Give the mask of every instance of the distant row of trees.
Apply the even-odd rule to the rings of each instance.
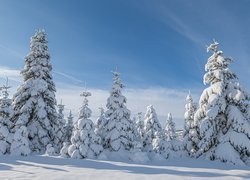
[[[128,153],[131,160],[138,161],[148,161],[153,155],[163,158],[188,156],[194,158],[202,158],[243,165],[250,163],[250,108],[249,104],[250,96],[239,84],[237,77],[228,67],[231,62],[230,58],[224,57],[222,51],[218,50],[218,43],[214,41],[206,50],[213,52],[206,65],[204,82],[210,86],[203,91],[198,105],[194,103],[191,94],[187,95],[183,138],[177,138],[175,127],[171,114],[169,112],[164,129],[160,124],[153,106],[148,106],[143,120],[142,113],[138,113],[136,117],[132,118],[130,112],[126,106],[127,99],[122,94],[123,85],[118,72],[113,72],[113,85],[106,106],[107,110],[102,109],[95,125],[91,119],[91,110],[88,106],[88,98],[92,93],[85,91],[80,95],[84,98],[77,120],[73,122],[72,114],[65,120],[63,112],[64,105],[56,103],[55,96],[56,88],[51,74],[52,66],[50,62],[50,55],[48,49],[46,34],[43,30],[38,30],[30,40],[30,52],[25,59],[25,66],[21,73],[24,81],[12,98],[8,99],[8,84],[2,87],[3,96],[0,101],[0,150],[2,154],[25,155],[32,153],[46,153],[50,155],[60,155],[64,157],[79,158],[95,158],[106,155],[111,152]]]

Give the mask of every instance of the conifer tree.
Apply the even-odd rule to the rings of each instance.
[[[66,120],[64,118],[64,113],[63,113],[65,105],[62,104],[62,99],[60,103],[60,104],[57,105],[58,109],[58,117],[60,121],[62,124],[63,125],[67,124],[66,123]]]
[[[0,89],[2,92],[2,97],[0,100],[0,154],[5,154],[10,153],[10,147],[12,140],[13,136],[9,130],[13,125],[12,120],[11,122],[11,117],[13,113],[13,110],[11,105],[11,101],[8,97],[8,88],[9,90],[10,86],[8,86],[8,80],[6,84],[7,85],[1,86]]]
[[[8,84],[8,79],[7,77],[6,84],[6,85],[1,86],[0,89],[2,92],[2,98],[0,100],[0,120],[4,125],[8,127],[8,129],[12,129],[14,124],[13,123],[11,119],[13,115],[14,111],[13,112],[12,101],[9,97],[9,94],[8,89],[11,88]]]
[[[65,136],[67,136],[66,131],[66,120],[64,118],[64,113],[63,113],[65,105],[62,104],[62,100],[61,100],[60,104],[57,105],[58,109],[58,121],[57,119],[58,124],[54,129],[56,136],[55,135],[54,143],[58,145],[56,147],[54,144],[54,146],[51,144],[52,147],[49,146],[47,149],[49,148],[50,149],[55,148],[55,152],[59,153],[59,152],[63,145],[63,142],[65,142],[67,137]]]
[[[65,129],[66,137],[65,135],[66,139],[65,137],[65,142],[70,142],[71,136],[72,138],[72,134],[74,127],[73,122],[73,118],[71,110],[70,109],[69,116],[67,117],[67,121]]]
[[[194,125],[194,114],[196,110],[196,106],[190,93],[190,91],[188,95],[187,94],[185,109],[186,110],[184,115],[185,121],[184,128],[183,139],[184,149],[188,152],[190,156],[193,156],[197,150],[197,144],[199,141],[198,137],[199,137],[198,131],[198,127]]]
[[[70,157],[75,158],[87,158],[85,157],[93,158],[97,156],[102,152],[103,148],[101,144],[101,138],[94,133],[94,123],[89,119],[91,115],[92,111],[90,109],[89,110],[87,97],[92,95],[91,94],[90,92],[84,92],[80,95],[84,97],[84,100],[83,105],[80,109],[79,116],[76,127],[74,130],[71,140],[71,144],[68,149],[68,153]]]
[[[176,133],[175,124],[173,121],[172,115],[173,114],[169,113],[168,114],[164,131],[163,135],[158,134],[156,139],[154,139],[153,144],[154,150],[159,153],[165,158],[168,159],[166,158],[173,157],[171,158],[186,156],[186,154],[183,150],[183,142],[178,138]]]
[[[25,58],[25,66],[21,73],[23,77],[24,81],[22,85],[18,89],[14,97],[14,114],[13,118],[15,125],[16,130],[22,126],[27,127],[28,139],[29,145],[32,151],[45,152],[46,147],[49,143],[53,143],[55,146],[58,143],[57,138],[60,134],[57,130],[61,128],[58,120],[58,116],[56,110],[55,90],[55,85],[52,78],[52,66],[50,62],[50,55],[48,49],[46,34],[44,30],[38,30],[35,34],[31,39],[30,44],[30,52]]]
[[[174,139],[176,139],[176,133],[175,124],[172,119],[172,115],[173,114],[169,113],[168,114],[165,127],[164,132],[165,137],[166,141],[170,141]]]
[[[155,138],[161,138],[162,136],[162,127],[160,123],[159,122],[157,115],[153,106],[151,105],[150,104],[147,108],[146,115],[145,113],[144,128],[144,133],[143,146],[146,152],[147,151],[152,151],[153,149],[152,143]]]
[[[124,86],[121,82],[120,77],[120,73],[116,72],[113,72],[113,85],[112,89],[110,93],[110,97],[108,98],[106,108],[107,106],[107,110],[105,114],[105,115],[107,119],[106,132],[105,131],[106,136],[104,142],[104,147],[105,149],[109,149],[111,151],[118,151],[122,149],[129,150],[134,147],[133,146],[134,135],[131,132],[133,131],[132,122],[130,118],[130,112],[127,108],[126,105],[126,101],[127,101],[126,97],[122,95],[122,90]]]
[[[142,112],[140,112],[136,114],[135,121],[135,126],[137,133],[141,140],[142,138],[143,140],[144,134],[144,122],[142,118]]]
[[[106,120],[104,110],[101,106],[99,109],[100,110],[100,114],[98,118],[97,117],[96,127],[95,131],[97,135],[101,137],[101,138],[103,142],[106,136],[105,131],[106,133],[106,129],[105,129],[107,126],[107,118]]]
[[[214,54],[209,58],[205,67],[206,73],[204,76],[204,83],[210,86],[204,90],[200,98],[199,107],[195,115],[195,123],[199,125],[199,129],[201,137],[198,147],[197,156],[204,157],[207,159],[218,160],[230,163],[243,165],[245,161],[249,158],[250,152],[250,142],[249,103],[250,97],[239,84],[236,74],[231,71],[228,66],[232,62],[231,58],[224,57],[223,52],[217,49],[219,44],[215,41],[206,49]]]

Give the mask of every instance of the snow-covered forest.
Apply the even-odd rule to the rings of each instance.
[[[100,114],[97,120],[92,118],[92,112],[88,104],[88,96],[95,96],[85,88],[79,96],[82,103],[77,117],[73,117],[72,112],[68,117],[64,113],[64,104],[56,102],[56,87],[52,75],[53,61],[50,57],[47,35],[44,30],[38,30],[30,39],[30,51],[24,59],[24,67],[21,73],[23,81],[12,97],[8,96],[11,84],[7,83],[1,87],[0,114],[0,152],[4,160],[8,157],[20,159],[26,158],[31,159],[35,156],[42,155],[52,159],[67,159],[67,163],[75,159],[82,159],[85,163],[89,161],[94,164],[98,162],[118,160],[136,163],[149,164],[159,162],[167,163],[176,160],[176,162],[187,159],[194,159],[194,162],[203,161],[207,164],[213,165],[214,161],[218,163],[226,163],[231,165],[250,166],[250,96],[239,83],[237,76],[230,68],[233,59],[224,56],[223,51],[219,49],[219,42],[213,41],[207,48],[207,52],[211,54],[205,66],[204,83],[206,87],[200,97],[199,102],[194,102],[191,92],[187,94],[183,117],[183,133],[177,133],[171,112],[170,111],[163,126],[159,121],[157,115],[157,110],[154,106],[149,104],[145,112],[138,112],[133,118],[126,104],[129,100],[122,94],[125,86],[122,82],[120,72],[113,71],[113,83],[105,108],[100,106]]]

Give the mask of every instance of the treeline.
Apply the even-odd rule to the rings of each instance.
[[[148,106],[144,118],[140,112],[133,119],[126,105],[127,99],[122,93],[123,85],[118,72],[113,72],[113,83],[110,95],[107,100],[106,109],[100,108],[100,114],[95,125],[91,119],[91,110],[88,106],[88,98],[92,94],[86,91],[82,92],[83,104],[74,123],[71,112],[68,118],[63,117],[64,104],[56,104],[55,95],[56,89],[51,73],[52,69],[46,34],[43,30],[38,30],[30,40],[30,51],[25,58],[25,66],[21,72],[24,81],[11,100],[8,93],[9,85],[5,85],[1,88],[3,95],[0,101],[0,150],[1,154],[21,155],[38,154],[59,155],[66,158],[103,158],[108,159],[110,154],[121,154],[134,161],[140,162],[149,161],[154,158],[167,159],[171,157],[182,157],[201,158],[242,165],[250,164],[250,108],[249,104],[250,96],[239,84],[237,77],[228,67],[232,60],[224,56],[222,51],[218,50],[218,43],[214,41],[206,50],[213,52],[205,67],[204,83],[210,86],[203,91],[198,104],[194,102],[190,93],[187,96],[185,109],[183,138],[177,138],[175,125],[169,112],[164,129],[160,123],[153,105]]]

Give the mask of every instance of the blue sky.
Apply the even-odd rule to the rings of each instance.
[[[198,97],[205,87],[202,81],[204,73],[204,66],[210,54],[207,54],[205,46],[210,43],[213,37],[220,42],[220,46],[226,55],[236,59],[230,68],[236,72],[240,79],[241,84],[250,90],[250,61],[249,57],[250,47],[250,1],[244,0],[237,1],[227,0],[212,0],[206,1],[192,0],[188,1],[182,0],[169,1],[153,0],[110,0],[100,1],[94,0],[88,1],[72,0],[68,1],[60,0],[45,0],[41,1],[35,0],[0,0],[0,69],[1,83],[6,75],[16,77],[19,71],[24,65],[24,56],[29,52],[29,40],[37,28],[44,28],[48,34],[49,46],[52,59],[54,78],[58,87],[64,90],[75,87],[83,88],[85,80],[89,88],[96,90],[109,90],[112,82],[110,71],[116,68],[121,72],[123,81],[129,90],[136,92],[151,89],[153,94],[164,90],[179,91],[181,104],[185,103],[181,99],[189,88]],[[167,113],[165,105],[160,102],[166,98],[165,103],[168,104],[168,98],[164,96],[152,100],[158,108],[162,108],[162,116]],[[176,112],[178,119],[183,116],[180,111]],[[67,96],[59,90],[58,96]],[[138,106],[131,109],[141,110]],[[19,84],[12,81],[14,87]],[[136,94],[130,98],[135,98],[139,95]],[[175,108],[182,109],[178,104]]]

